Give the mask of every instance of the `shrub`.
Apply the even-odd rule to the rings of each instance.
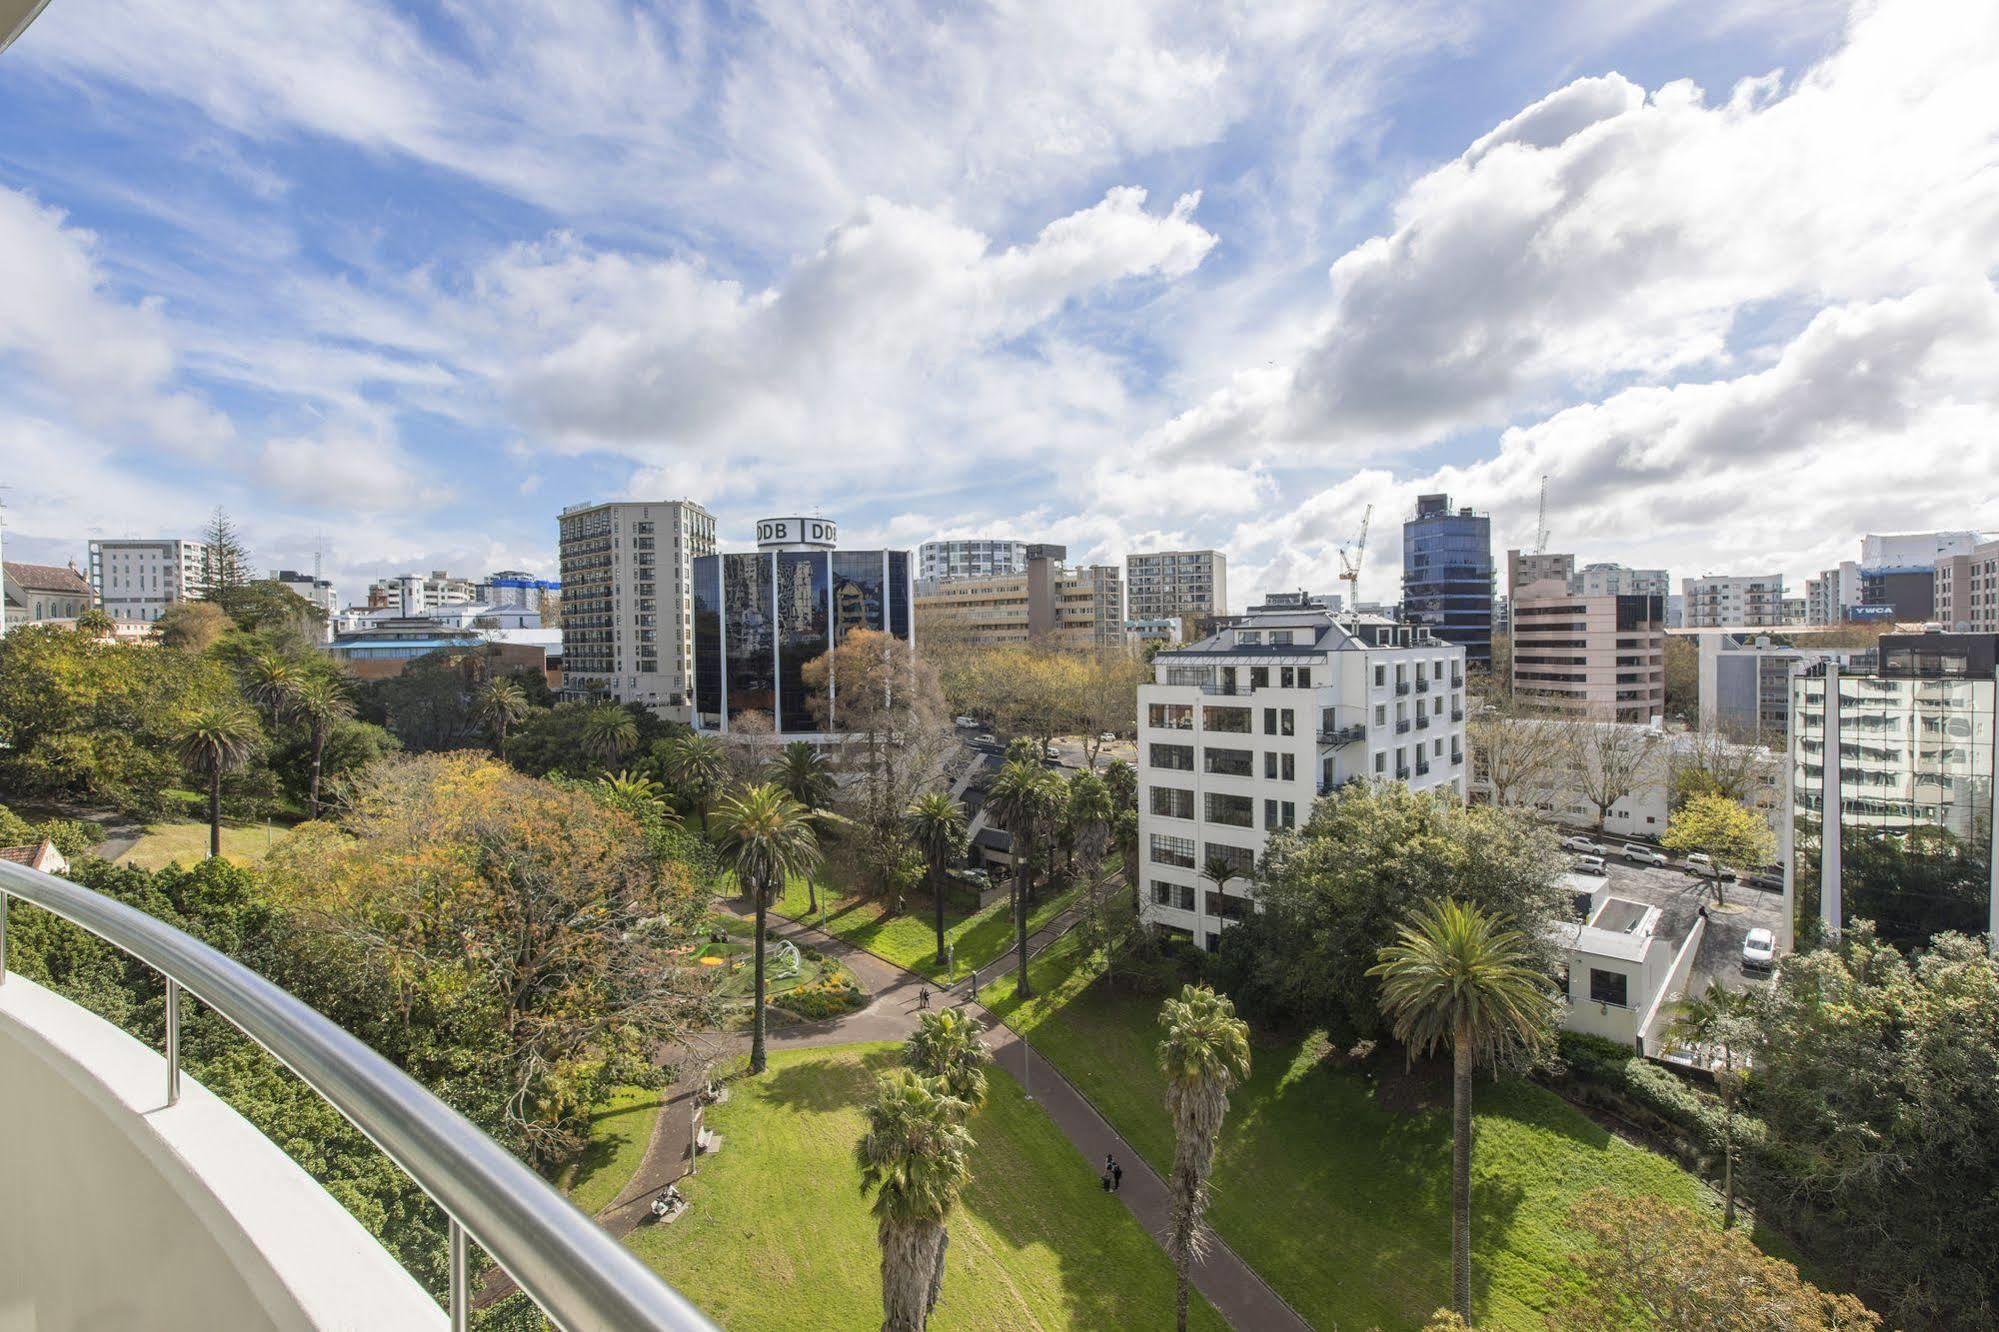
[[[859,1009],[865,1002],[865,996],[852,981],[840,978],[798,988],[780,997],[775,997],[767,1001],[767,1007],[780,1008],[803,1020],[818,1021],[834,1018]]]
[[[1556,1074],[1580,1100],[1607,1108],[1672,1142],[1681,1156],[1695,1163],[1719,1151],[1724,1136],[1723,1111],[1718,1097],[1697,1088],[1663,1066],[1641,1057],[1622,1044],[1601,1037],[1565,1031],[1559,1034],[1559,1057],[1563,1068]],[[1764,1123],[1738,1110],[1735,1119],[1736,1139],[1743,1161],[1762,1154],[1768,1137]]]

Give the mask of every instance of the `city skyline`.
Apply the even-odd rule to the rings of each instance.
[[[727,541],[768,513],[823,509],[858,547],[984,534],[1067,544],[1076,563],[1120,563],[1132,550],[1217,548],[1229,558],[1234,599],[1338,584],[1337,548],[1378,508],[1362,599],[1399,594],[1387,533],[1431,490],[1492,515],[1494,551],[1530,546],[1545,472],[1554,546],[1682,576],[1779,570],[1791,587],[1850,557],[1857,533],[1999,526],[1990,488],[1939,487],[1994,437],[1999,308],[1977,241],[1999,204],[1977,167],[1999,130],[1999,108],[1968,92],[1999,48],[1999,20],[1978,6],[1746,6],[1729,17],[1651,6],[1613,22],[1577,4],[1524,23],[1501,8],[1321,7],[1230,23],[1201,11],[1049,16],[1029,35],[966,16],[925,25],[923,39],[774,18],[566,7],[561,16],[442,17],[351,0],[288,32],[231,9],[197,27],[133,4],[55,4],[8,54],[0,115],[23,130],[0,149],[0,275],[22,298],[0,313],[0,456],[6,457],[8,558],[63,564],[99,538],[195,537],[218,500],[239,518],[259,567],[305,569],[325,533],[326,573],[349,598],[374,578],[418,569],[555,571],[557,511],[575,502],[689,497],[711,508]],[[1518,255],[1460,301],[1467,265],[1498,251]],[[1026,61],[1063,29],[1064,60]],[[788,114],[751,114],[766,89]]]

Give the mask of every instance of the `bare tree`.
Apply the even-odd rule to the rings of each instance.
[[[1709,724],[1699,730],[1675,737],[1669,758],[1672,797],[1675,806],[1691,796],[1702,794],[1719,795],[1753,809],[1767,809],[1777,797],[1781,775],[1776,757],[1769,748],[1751,742],[1731,728]]]
[[[1564,723],[1528,716],[1510,699],[1480,706],[1466,722],[1466,740],[1471,753],[1475,785],[1481,784],[1490,791],[1493,804],[1500,806],[1516,805],[1533,792],[1547,789],[1550,777],[1559,772],[1570,748]]]
[[[1616,803],[1638,790],[1655,768],[1665,737],[1648,728],[1633,724],[1579,718],[1562,726],[1566,762],[1571,768],[1574,786],[1597,811],[1599,829],[1606,827],[1609,811]]]

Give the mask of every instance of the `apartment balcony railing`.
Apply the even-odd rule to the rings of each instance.
[[[1396,695],[1401,696],[1407,695],[1410,691],[1411,687],[1409,683],[1405,681],[1397,681],[1394,687],[1394,691]]]
[[[1321,728],[1317,734],[1318,744],[1330,746],[1342,746],[1364,741],[1366,737],[1366,726],[1361,723],[1353,723],[1342,727],[1331,729]]]
[[[1429,714],[1426,713],[1422,714],[1418,714],[1414,720],[1415,728],[1419,730],[1429,728],[1430,724]]]
[[[1463,752],[1458,750],[1453,750],[1450,755],[1450,762],[1452,766],[1458,766],[1462,764],[1463,760]]]
[[[1200,685],[1200,691],[1204,694],[1226,696],[1246,696],[1255,693],[1255,686],[1247,684],[1204,683]]]
[[[1465,678],[1462,673],[1453,673],[1450,678],[1450,686],[1455,689],[1464,687]]]
[[[1419,775],[1427,775],[1430,771],[1431,765],[1426,761],[1418,760],[1415,765],[1415,772]]]
[[[1429,691],[1430,687],[1429,679],[1427,676],[1419,675],[1414,679],[1414,688],[1417,693],[1424,693]]]
[[[1405,764],[1397,766],[1395,772],[1397,779],[1402,780],[1407,780],[1411,774],[1411,770],[1409,766]]]
[[[1395,730],[1397,734],[1405,734],[1409,732],[1411,728],[1410,720],[1402,719],[1395,722]]]
[[[538,1175],[393,1064],[323,1015],[240,963],[150,915],[59,877],[0,861],[0,986],[6,982],[6,914],[9,897],[18,898],[81,927],[159,972],[165,980],[165,1104],[172,1108],[181,1098],[179,1025],[184,993],[215,1010],[300,1078],[373,1142],[436,1203],[448,1220],[449,1327],[462,1332],[470,1317],[468,1242],[477,1244],[566,1332],[600,1329],[713,1329],[701,1313]]]
[[[1455,723],[1464,721],[1465,715],[1464,710],[1460,707],[1453,707],[1450,712],[1450,720]]]

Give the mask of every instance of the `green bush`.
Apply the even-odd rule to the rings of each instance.
[[[799,1018],[808,1021],[819,1021],[834,1018],[859,1009],[865,1004],[865,996],[851,980],[840,978],[798,988],[780,997],[767,1000],[767,1007],[779,1007]]]
[[[1556,1075],[1578,1099],[1609,1109],[1678,1144],[1682,1156],[1697,1160],[1718,1152],[1724,1136],[1723,1109],[1718,1096],[1697,1088],[1667,1068],[1639,1056],[1620,1043],[1600,1037],[1566,1031],[1559,1034],[1559,1055],[1562,1068]],[[1767,1129],[1761,1121],[1738,1110],[1734,1124],[1737,1146],[1744,1159],[1761,1154],[1767,1142]]]

